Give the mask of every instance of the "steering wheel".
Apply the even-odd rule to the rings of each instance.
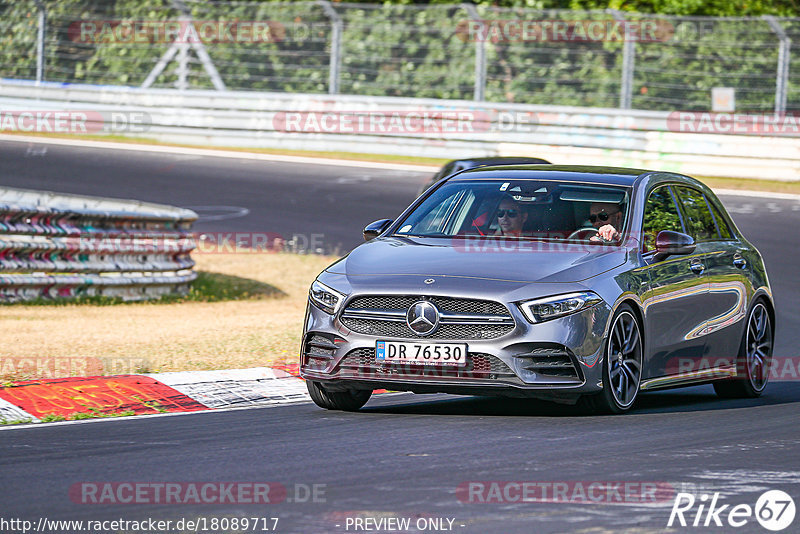
[[[593,227],[589,227],[587,228],[581,228],[574,231],[568,236],[567,240],[586,240],[599,234],[598,229]]]

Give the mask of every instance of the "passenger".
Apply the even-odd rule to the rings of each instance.
[[[589,220],[598,231],[597,235],[592,237],[589,241],[602,241],[609,242],[619,240],[620,234],[617,228],[621,228],[622,220],[622,210],[620,204],[611,203],[593,202],[590,208]]]
[[[519,203],[511,197],[505,197],[500,204],[497,213],[499,227],[496,233],[498,235],[513,237],[520,237],[522,234],[522,229],[528,217],[527,212],[522,209]]]

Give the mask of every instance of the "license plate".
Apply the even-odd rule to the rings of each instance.
[[[377,341],[376,346],[376,358],[377,362],[391,363],[395,364],[400,363],[420,365],[447,366],[461,367],[466,366],[467,344],[449,344],[443,343],[439,344],[407,342]]]

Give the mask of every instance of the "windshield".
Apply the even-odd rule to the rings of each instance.
[[[481,181],[453,181],[445,184],[434,192],[400,223],[394,235],[428,237],[445,237],[474,236],[545,240],[582,240],[604,242],[618,242],[625,230],[629,200],[629,187],[535,180],[496,180]]]

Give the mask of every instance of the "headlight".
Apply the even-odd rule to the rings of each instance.
[[[346,296],[323,284],[318,281],[314,281],[311,286],[309,293],[309,297],[312,303],[322,310],[332,315],[336,313],[344,300]]]
[[[528,320],[532,323],[539,323],[571,314],[592,306],[602,301],[602,300],[596,293],[588,292],[578,292],[527,301],[518,303],[520,309]]]

